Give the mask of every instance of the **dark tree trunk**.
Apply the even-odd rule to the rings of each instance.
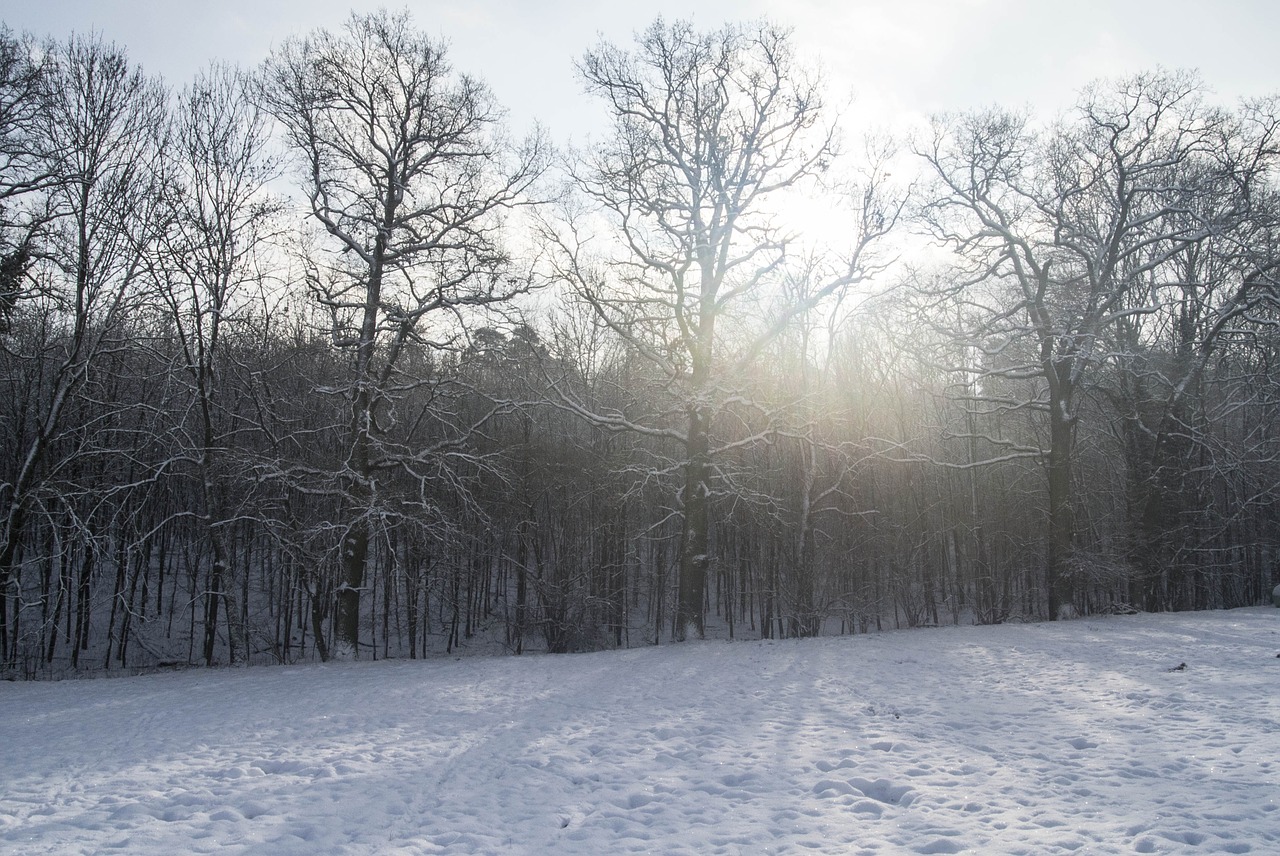
[[[684,489],[682,494],[683,518],[678,584],[678,595],[674,631],[675,637],[679,642],[690,637],[701,638],[705,635],[704,611],[709,541],[709,489],[710,461],[707,416],[699,408],[689,410],[689,427]]]
[[[1046,544],[1046,578],[1049,618],[1054,621],[1074,615],[1075,583],[1070,566],[1075,532],[1074,508],[1071,487],[1074,434],[1074,419],[1069,415],[1070,400],[1067,395],[1050,397],[1050,445],[1047,463],[1049,529]]]

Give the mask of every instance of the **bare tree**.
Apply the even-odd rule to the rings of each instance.
[[[278,119],[299,162],[312,216],[329,238],[333,253],[312,267],[311,287],[332,318],[334,342],[352,354],[351,376],[341,390],[350,408],[340,480],[347,507],[340,550],[341,580],[338,586],[335,652],[358,653],[360,602],[374,518],[377,473],[421,459],[423,449],[387,448],[380,439],[395,417],[392,401],[416,381],[397,372],[404,349],[443,343],[441,327],[462,319],[471,308],[503,303],[524,290],[524,282],[508,274],[508,257],[500,242],[501,212],[523,202],[544,164],[543,143],[534,136],[517,152],[502,138],[499,109],[484,84],[450,69],[443,46],[415,30],[407,13],[353,15],[340,33],[322,31],[284,43],[261,69],[261,104]]]
[[[29,515],[44,499],[40,488],[53,465],[50,454],[70,404],[98,358],[116,341],[119,326],[137,292],[144,248],[157,232],[155,168],[166,117],[166,92],[129,63],[123,51],[96,38],[73,36],[65,45],[50,47],[40,87],[40,106],[32,127],[39,140],[40,172],[58,179],[44,191],[42,225],[32,239],[40,260],[25,277],[23,316],[13,323],[26,325],[24,360],[45,361],[51,366],[38,392],[38,404],[16,437],[14,469],[3,485],[7,509],[0,527],[0,623],[7,619],[9,582],[17,567]]]
[[[220,604],[227,598],[228,553],[227,532],[232,517],[229,474],[222,470],[223,457],[237,446],[236,435],[245,427],[225,418],[221,381],[225,330],[253,311],[248,292],[261,284],[260,249],[270,235],[271,219],[279,206],[265,191],[275,167],[265,152],[268,136],[265,119],[250,99],[243,76],[227,66],[214,66],[183,90],[178,101],[168,153],[168,226],[150,261],[158,299],[168,311],[178,362],[190,390],[189,413],[196,423],[180,435],[192,438],[190,447],[176,452],[190,457],[198,488],[200,518],[207,535],[211,566],[205,591],[203,658],[210,666],[213,662]]]
[[[8,322],[25,287],[24,278],[32,259],[30,246],[32,233],[41,223],[40,206],[23,206],[22,199],[50,185],[53,180],[47,159],[41,157],[42,137],[39,132],[42,80],[46,66],[40,54],[28,40],[16,38],[7,28],[0,25],[0,335],[7,330]]]
[[[1037,128],[1026,116],[996,111],[936,119],[933,136],[919,150],[938,182],[922,215],[933,233],[956,251],[958,262],[950,281],[929,286],[930,300],[947,294],[961,323],[968,359],[952,366],[965,376],[971,402],[994,412],[1029,411],[1043,415],[1045,437],[1038,443],[1015,444],[990,434],[979,436],[994,460],[1029,454],[1043,459],[1047,485],[1046,584],[1051,619],[1074,611],[1073,555],[1077,536],[1074,461],[1084,395],[1098,369],[1109,360],[1113,332],[1132,318],[1160,312],[1166,288],[1178,284],[1165,278],[1171,260],[1239,221],[1240,206],[1206,206],[1195,202],[1220,192],[1232,127],[1225,114],[1202,104],[1199,81],[1187,75],[1158,73],[1087,88],[1075,112],[1046,128]]]
[[[710,543],[716,420],[734,396],[735,383],[800,307],[792,306],[762,323],[749,323],[786,257],[787,234],[775,220],[787,190],[825,171],[836,153],[833,125],[826,121],[820,80],[797,59],[788,32],[767,23],[699,32],[690,23],[657,21],[638,36],[634,52],[605,43],[586,55],[578,68],[590,91],[605,100],[614,126],[608,137],[572,164],[573,181],[588,206],[581,215],[548,231],[558,248],[556,272],[660,379],[670,401],[650,419],[641,421],[619,413],[579,412],[600,424],[648,435],[678,447],[678,509],[682,522],[674,636],[703,635]],[[805,298],[815,304],[858,273],[860,254],[855,248],[844,271]],[[884,212],[868,231],[850,242],[860,248],[883,232]],[[601,247],[592,235],[592,217],[602,224]]]

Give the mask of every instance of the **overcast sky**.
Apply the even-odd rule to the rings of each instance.
[[[593,106],[583,99],[572,63],[601,37],[624,44],[657,15],[692,18],[701,28],[764,16],[791,27],[807,56],[822,63],[838,100],[853,94],[857,121],[892,124],[937,111],[990,105],[1033,106],[1050,114],[1069,105],[1077,89],[1092,79],[1156,68],[1198,68],[1223,102],[1280,91],[1280,4],[1270,0],[1062,0],[1053,3],[1012,0],[707,0],[633,0],[624,4],[575,0],[416,0],[407,4],[348,0],[0,0],[1,17],[11,29],[62,38],[72,32],[94,29],[123,46],[146,69],[179,85],[214,58],[254,66],[288,35],[339,26],[352,10],[408,6],[421,29],[449,40],[454,66],[487,80],[519,129],[538,118],[558,140],[580,139],[592,129]]]

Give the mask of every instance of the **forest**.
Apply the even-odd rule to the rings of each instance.
[[[282,42],[254,69],[218,64],[176,87],[149,75],[120,47],[89,33],[57,41],[0,29],[0,677],[24,679],[173,667],[591,650],[715,638],[786,638],[946,624],[1054,620],[1101,613],[1229,608],[1262,603],[1280,578],[1280,98],[1219,105],[1196,72],[1163,70],[1082,84],[1075,104],[941,114],[901,138],[843,125],[840,107],[784,28],[764,20],[706,29],[660,18],[628,43],[587,45],[575,64],[583,96],[609,123],[583,146],[558,148],[544,128],[514,136],[491,90],[403,13],[377,12]]]

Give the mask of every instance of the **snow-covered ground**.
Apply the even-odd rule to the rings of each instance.
[[[175,673],[109,680],[0,684],[0,852],[18,854],[397,854],[1136,853],[1280,853],[1280,608],[1097,619],[1058,624],[932,629],[805,641],[705,643],[575,656],[391,662]]]

